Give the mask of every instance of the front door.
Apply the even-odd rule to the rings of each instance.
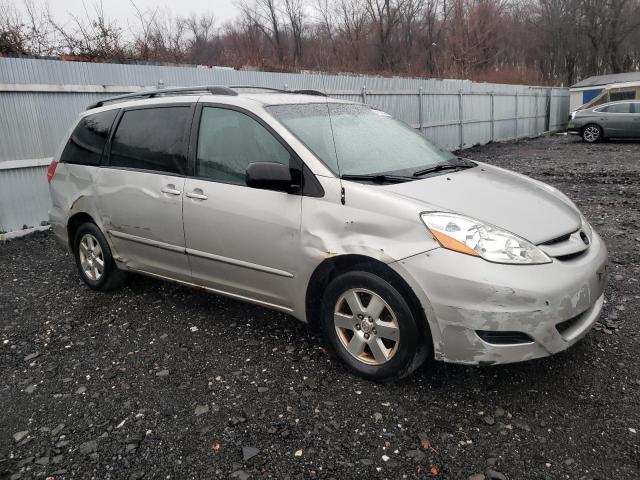
[[[233,109],[204,105],[196,115],[196,120],[199,124],[198,135],[193,156],[195,177],[187,179],[185,184],[184,215],[185,240],[194,283],[234,296],[281,308],[287,310],[291,308],[290,293],[296,280],[297,260],[300,241],[301,195],[250,188],[245,185],[245,171],[250,162],[276,162],[289,165],[291,156],[287,148],[261,123],[247,113]]]
[[[97,185],[99,190],[97,206],[105,228],[114,248],[116,257],[132,269],[185,281],[190,279],[189,263],[186,257],[182,216],[184,183],[187,169],[187,151],[189,132],[193,111],[192,106],[166,106],[162,107],[129,109],[123,112],[110,143],[108,164],[100,169]]]

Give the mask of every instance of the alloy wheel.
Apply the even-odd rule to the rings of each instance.
[[[79,243],[79,255],[81,268],[84,275],[90,280],[97,281],[102,277],[104,270],[104,255],[101,247],[97,239],[92,234],[86,233],[82,237]]]
[[[365,364],[377,366],[387,362],[394,356],[398,349],[400,338],[400,332],[396,316],[390,306],[378,295],[370,290],[362,289],[349,289],[338,298],[334,311],[334,322],[335,330],[342,346],[354,357]]]
[[[600,135],[600,132],[598,128],[594,126],[589,126],[587,127],[586,127],[583,133],[583,138],[588,142],[593,142],[597,141]]]

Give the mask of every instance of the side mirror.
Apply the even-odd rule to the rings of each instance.
[[[261,189],[289,192],[294,188],[291,174],[289,166],[274,162],[254,162],[249,164],[246,170],[246,183],[249,187]]]

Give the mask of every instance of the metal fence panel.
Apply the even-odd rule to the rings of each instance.
[[[221,85],[255,85],[288,89],[318,89],[338,98],[364,103],[387,112],[419,131],[433,142],[451,150],[494,141],[536,135],[546,130],[557,130],[565,127],[569,106],[569,94],[567,89],[481,83],[464,80],[447,80],[308,73],[293,74],[234,70],[226,68],[212,68],[142,65],[102,64],[19,58],[0,58],[0,203],[0,230],[11,231],[26,226],[36,226],[47,218],[48,198],[43,164],[52,156],[79,113],[89,104],[101,99],[142,88],[154,88],[158,86]]]

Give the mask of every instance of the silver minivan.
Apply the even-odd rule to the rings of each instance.
[[[431,144],[418,133],[384,113],[361,104],[331,99],[315,91],[286,92],[250,87],[194,87],[132,94],[98,102],[83,113],[47,171],[52,201],[50,221],[57,238],[73,252],[82,280],[95,291],[119,287],[128,271],[189,285],[284,312],[321,329],[333,351],[349,368],[367,379],[390,380],[408,375],[427,358],[482,366],[544,357],[569,348],[591,329],[603,305],[608,253],[603,242],[573,203],[555,188],[511,171],[457,157]]]

